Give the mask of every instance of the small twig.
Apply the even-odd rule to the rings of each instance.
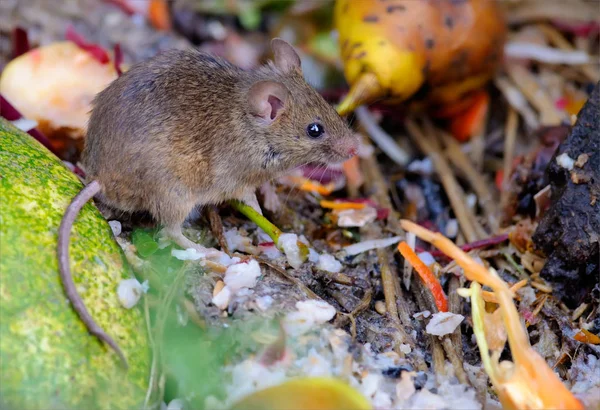
[[[503,168],[503,177],[500,203],[503,209],[507,206],[509,195],[509,181],[512,168],[518,123],[518,116],[516,111],[510,107],[509,108],[508,115],[506,120],[505,131],[504,157]]]
[[[227,241],[224,235],[222,221],[216,206],[208,206],[206,209],[207,215],[212,233],[217,240],[223,252],[230,256],[232,256],[228,247]]]
[[[498,218],[498,209],[493,196],[489,188],[489,184],[484,178],[481,172],[477,170],[466,154],[462,150],[460,146],[456,140],[446,133],[438,129],[438,133],[444,142],[447,156],[454,166],[462,172],[475,192],[486,216],[487,222],[493,233],[497,231],[499,225]]]
[[[413,120],[407,120],[405,124],[411,138],[427,156],[429,156],[443,185],[451,204],[451,206],[458,220],[460,228],[469,243],[479,239],[472,221],[471,213],[464,204],[465,193],[458,183],[451,168],[445,159],[435,141],[432,137],[426,136]]]
[[[502,253],[504,257],[517,272],[518,272],[520,279],[530,279],[529,275],[526,272],[521,265],[517,263],[507,251],[502,252]]]
[[[465,277],[452,275],[449,280],[448,287],[448,293],[449,311],[455,314],[463,314],[463,302],[456,290],[461,287]],[[456,351],[460,359],[463,360],[462,339],[461,326],[458,326],[450,337]]]
[[[367,309],[368,309],[372,300],[372,296],[373,292],[372,288],[368,288],[365,292],[364,296],[355,308],[349,313],[338,312],[338,316],[333,324],[336,326],[341,327],[345,325],[348,319],[351,323],[351,330],[352,340],[355,341],[356,337],[356,322],[355,318],[361,313]]]
[[[425,286],[417,279],[413,275],[413,281],[416,283],[412,287],[418,307],[422,311],[428,310],[433,313],[437,313],[438,311],[430,292],[426,291]],[[432,362],[435,372],[443,375],[446,374],[445,369],[445,356],[441,341],[439,337],[427,334],[430,341],[432,352]]]
[[[379,126],[372,115],[365,106],[360,106],[355,111],[356,116],[371,138],[388,157],[401,166],[405,166],[408,162],[410,157],[394,140],[394,139]]]
[[[321,300],[321,298],[317,295],[298,279],[289,274],[286,270],[274,264],[267,260],[257,257],[256,260],[260,263],[265,265],[274,270],[286,279],[300,288],[309,298],[314,299]]]
[[[460,357],[455,348],[451,340],[450,335],[447,335],[442,338],[442,345],[447,356],[454,368],[456,376],[461,383],[467,385],[471,385],[470,381],[464,369],[463,361]]]
[[[384,249],[379,248],[377,251],[377,256],[381,271],[381,278],[385,300],[386,310],[390,315],[393,321],[400,325],[400,319],[398,315],[398,309],[396,303],[396,295],[394,281],[397,280],[389,265],[388,256]]]
[[[391,231],[399,234],[403,234],[399,221],[400,217],[393,205],[390,199],[389,192],[389,186],[383,176],[376,158],[373,154],[372,154],[365,158],[361,158],[361,164],[365,177],[366,193],[378,204],[383,208],[391,209],[387,219],[387,224]]]
[[[323,270],[317,270],[317,274],[322,278],[328,281],[338,284],[346,286],[352,286],[355,284],[355,280],[351,277],[340,272],[336,273],[332,272],[328,272]]]
[[[589,305],[590,304],[585,303],[581,303],[579,307],[575,309],[571,317],[571,320],[574,322],[581,317]]]
[[[552,287],[549,286],[543,283],[533,281],[529,284],[533,287],[545,293],[552,293]]]
[[[531,108],[522,92],[506,77],[497,77],[495,80],[495,86],[499,89],[510,106],[520,113],[528,127],[534,130],[539,127],[539,122],[537,114]]]
[[[536,27],[543,32],[552,44],[563,50],[577,50],[558,30],[551,26],[547,24],[540,24]],[[600,79],[600,71],[592,64],[585,64],[578,67],[581,72],[592,82],[597,83]]]
[[[550,295],[549,294],[545,294],[541,296],[540,301],[534,310],[533,309],[532,314],[535,318],[537,316],[542,309],[546,303]]]
[[[432,352],[432,364],[436,374],[442,375],[442,376],[446,375],[446,359],[442,345],[442,343],[439,337],[432,335],[428,335],[431,344]]]
[[[597,11],[592,4],[593,2],[588,3],[581,1],[571,0],[567,3],[563,2],[545,1],[541,2],[533,1],[503,2],[511,6],[507,14],[507,19],[509,24],[520,24],[532,21],[558,19],[556,18],[585,22],[593,22],[597,15]]]
[[[538,83],[534,75],[526,68],[517,64],[511,64],[506,67],[507,72],[512,80],[521,90],[530,103],[537,109],[540,114],[540,122],[544,125],[560,125],[563,119],[563,117],[554,105],[551,98],[541,87]]]

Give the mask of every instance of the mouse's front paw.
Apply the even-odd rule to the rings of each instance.
[[[257,212],[258,214],[263,215],[262,210],[258,201],[256,194],[254,190],[247,190],[244,194],[240,199],[243,202]]]

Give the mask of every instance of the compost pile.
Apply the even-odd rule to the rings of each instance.
[[[218,261],[205,261],[198,253],[173,246],[151,220],[137,216],[104,214],[135,275],[118,289],[122,306],[141,310],[148,335],[150,360],[143,401],[146,408],[226,408],[266,387],[283,386],[264,398],[271,405],[327,387],[319,377],[337,377],[355,389],[347,392],[327,391],[337,407],[361,408],[351,395],[360,394],[375,408],[499,408],[600,407],[600,106],[599,31],[600,11],[593,1],[552,2],[516,0],[499,2],[506,17],[506,40],[495,47],[503,62],[472,99],[472,108],[458,120],[376,100],[352,111],[347,118],[362,140],[358,156],[338,167],[305,166],[260,188],[258,195],[265,217],[253,216],[240,204],[226,204],[193,214],[184,231],[189,238],[224,251]],[[128,0],[59,2],[3,0],[0,6],[2,116],[52,150],[76,175],[84,176],[79,161],[91,98],[128,67],[168,48],[195,46],[250,69],[268,60],[270,38],[282,37],[298,49],[306,78],[334,105],[348,95],[340,30],[334,23],[334,3],[323,1],[140,1]],[[300,376],[313,378],[309,387],[285,383]],[[421,88],[411,101],[436,89]],[[366,22],[384,19],[374,14]]]

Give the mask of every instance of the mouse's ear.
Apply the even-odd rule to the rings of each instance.
[[[268,124],[272,123],[285,109],[289,94],[287,88],[279,82],[266,80],[254,83],[250,88],[248,92],[248,101],[250,112]]]
[[[301,62],[300,58],[297,53],[291,45],[285,41],[279,38],[274,38],[271,42],[271,47],[274,55],[274,59],[275,65],[285,73],[291,72],[292,70],[296,70],[301,72]]]

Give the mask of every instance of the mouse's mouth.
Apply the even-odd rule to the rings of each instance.
[[[304,177],[317,181],[323,184],[327,184],[339,180],[343,175],[341,165],[337,165],[329,163],[313,162],[312,163],[305,165],[300,168]]]

